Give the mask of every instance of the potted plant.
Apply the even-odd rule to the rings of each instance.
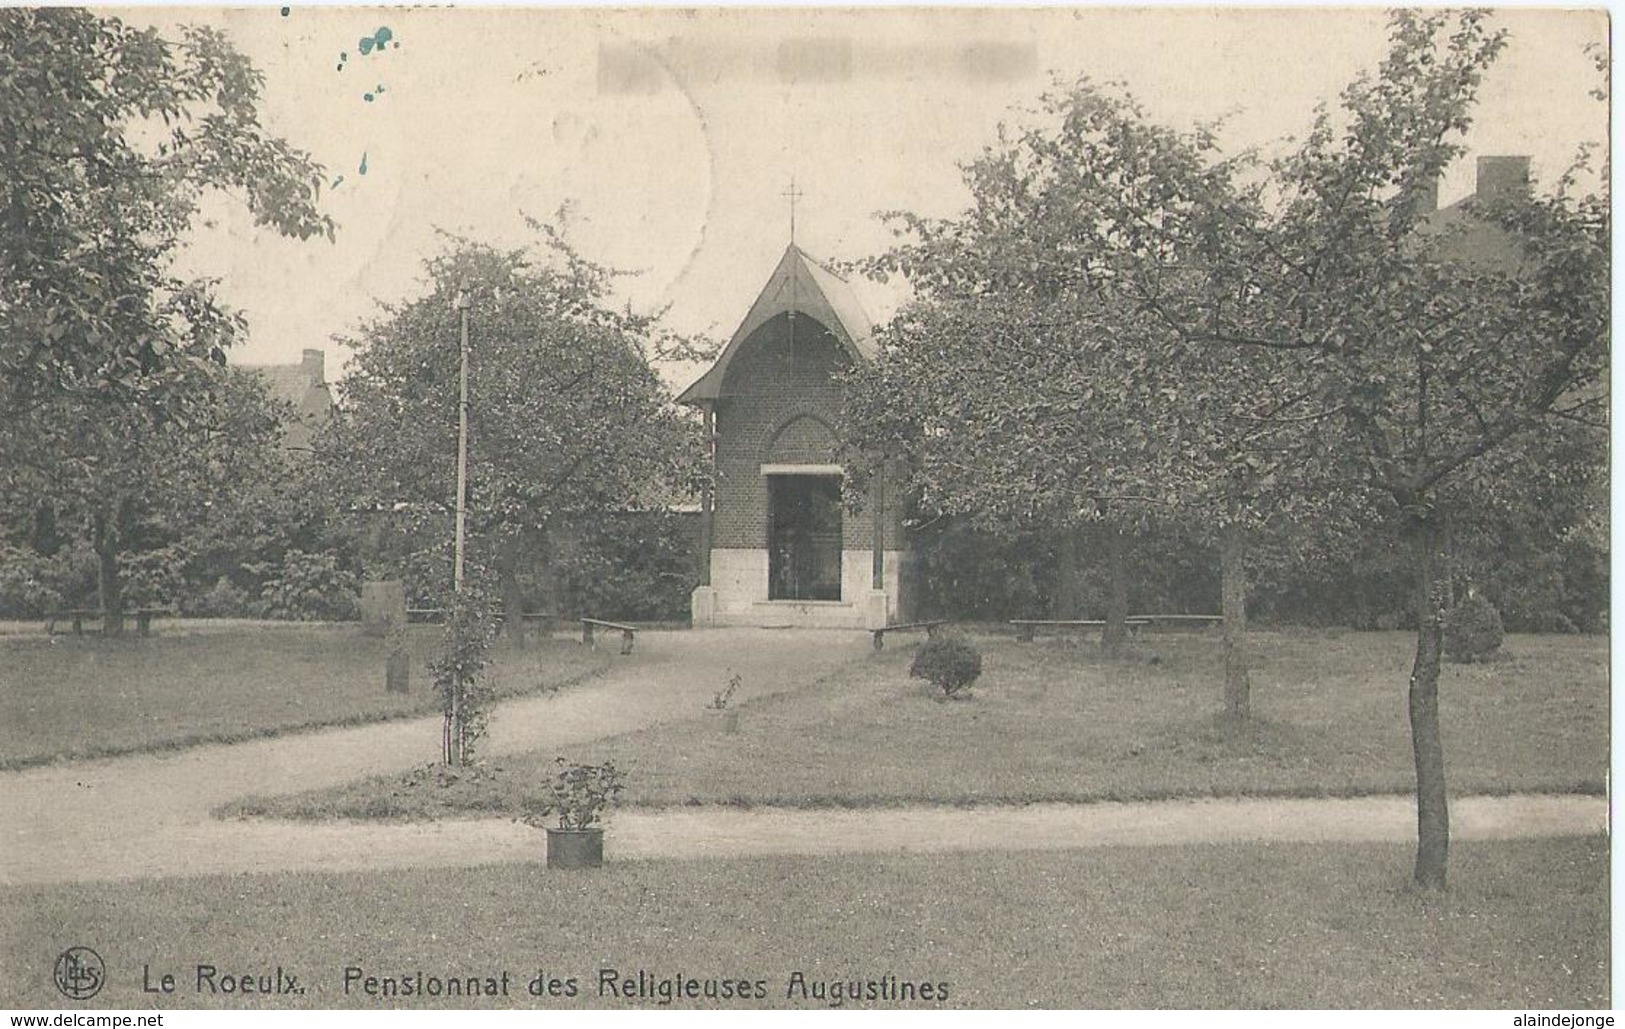
[[[706,707],[707,716],[725,733],[737,733],[739,726],[739,713],[737,709],[730,707],[731,700],[741,683],[741,678],[738,673],[732,673],[728,679],[723,690],[716,692]]]
[[[527,811],[524,821],[546,830],[546,863],[548,868],[569,869],[599,867],[603,860],[603,827],[597,823],[605,810],[616,802],[624,788],[624,773],[611,762],[595,765],[570,762],[559,756],[547,798]]]

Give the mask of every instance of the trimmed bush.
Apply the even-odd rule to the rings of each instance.
[[[250,616],[253,612],[252,601],[246,591],[238,587],[227,577],[221,575],[211,588],[198,594],[182,607],[189,616],[210,618],[237,618]]]
[[[0,541],[0,617],[38,617],[48,610],[64,606],[65,597],[69,594],[67,577],[60,566],[66,563],[43,557],[30,548],[12,546]]]
[[[621,621],[682,621],[688,619],[690,594],[697,581],[696,568],[698,526],[692,516],[662,511],[609,512],[583,525],[575,546],[560,548],[555,569],[562,595],[559,601],[565,609]]]
[[[1504,633],[1503,626],[1498,610],[1487,599],[1471,594],[1448,612],[1444,629],[1444,644],[1446,657],[1455,662],[1470,662],[1488,660],[1501,646]]]
[[[280,566],[267,576],[261,588],[259,607],[266,618],[300,621],[327,620],[353,620],[359,615],[359,583],[355,574],[341,567],[337,558],[330,554],[289,550]]]
[[[158,548],[123,554],[120,559],[123,603],[128,607],[134,607],[172,604],[186,594],[187,586],[182,572],[186,559],[184,548],[172,544]]]
[[[972,685],[981,674],[982,660],[980,650],[961,635],[943,632],[927,639],[915,654],[909,673],[910,677],[926,679],[943,692],[943,696],[950,696]]]

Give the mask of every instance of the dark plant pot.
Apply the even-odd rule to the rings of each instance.
[[[707,717],[713,725],[722,732],[731,734],[739,732],[739,710],[730,708],[726,709],[706,708]]]
[[[561,869],[599,868],[603,862],[603,827],[583,829],[569,829],[547,828],[546,861],[547,867]]]

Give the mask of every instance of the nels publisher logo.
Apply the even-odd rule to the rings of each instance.
[[[90,948],[76,946],[66,950],[56,959],[53,978],[58,990],[65,996],[74,1000],[86,1000],[96,995],[105,983],[105,967],[100,955]]]

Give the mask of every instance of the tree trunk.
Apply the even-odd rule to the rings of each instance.
[[[1244,534],[1240,527],[1230,525],[1222,534],[1220,548],[1221,572],[1221,610],[1223,618],[1224,660],[1224,715],[1231,723],[1242,723],[1250,717],[1250,683],[1246,645],[1246,602],[1247,584],[1244,560],[1246,547]]]
[[[1119,526],[1108,522],[1104,528],[1106,557],[1108,568],[1108,591],[1105,624],[1102,635],[1102,650],[1108,656],[1118,656],[1123,652],[1127,641],[1127,622],[1129,602],[1129,586],[1125,535]]]
[[[1079,531],[1071,526],[1060,530],[1057,558],[1058,570],[1057,588],[1051,602],[1051,617],[1058,619],[1078,619],[1082,617],[1082,583],[1079,571]]]
[[[1438,689],[1442,649],[1444,598],[1442,535],[1434,513],[1430,511],[1411,516],[1412,551],[1416,574],[1418,630],[1415,659],[1409,683],[1408,701],[1417,787],[1418,844],[1414,872],[1415,883],[1428,890],[1445,888],[1449,839],[1449,817],[1439,716]]]
[[[502,634],[511,642],[523,642],[525,624],[523,619],[525,599],[519,573],[525,552],[524,541],[520,531],[515,531],[497,545],[497,567],[503,615],[501,625]]]
[[[93,515],[93,545],[98,561],[98,595],[103,614],[103,634],[109,636],[122,636],[124,628],[124,609],[119,559],[117,512],[110,520],[105,511],[99,510]]]
[[[1446,610],[1454,608],[1456,603],[1456,588],[1457,566],[1451,519],[1445,514],[1442,520],[1442,545],[1443,577],[1445,585],[1444,604]]]
[[[557,566],[560,547],[565,538],[560,531],[554,528],[544,528],[532,538],[531,560],[536,571],[536,583],[542,608],[546,612],[567,617],[588,616],[601,616],[600,612],[566,610],[566,600]]]

